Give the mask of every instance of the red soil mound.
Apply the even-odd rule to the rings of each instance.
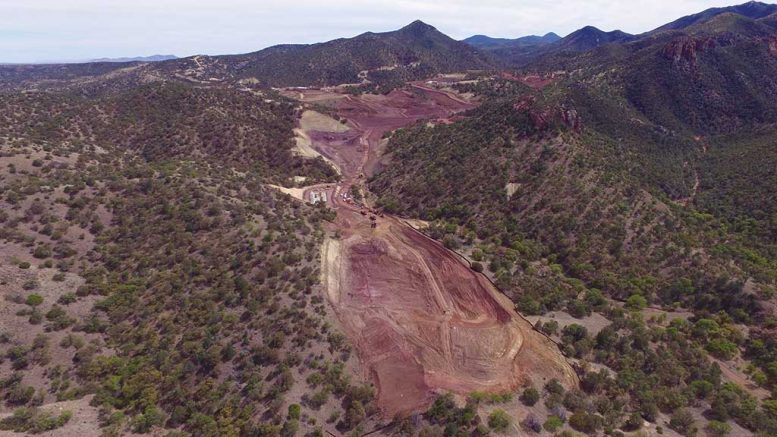
[[[569,385],[575,383],[574,374],[551,342],[532,330],[532,326],[515,313],[510,302],[483,276],[472,271],[456,255],[393,218],[378,219],[377,228],[371,228],[366,218],[352,211],[340,211],[350,225],[343,233],[337,260],[325,274],[337,276],[338,292],[330,294],[330,298],[348,335],[356,346],[359,356],[378,387],[379,404],[387,415],[413,411],[426,406],[435,392],[449,390],[465,394],[475,390],[498,391],[514,389],[526,380],[546,381],[554,377]],[[528,354],[534,356],[529,363],[522,357]]]

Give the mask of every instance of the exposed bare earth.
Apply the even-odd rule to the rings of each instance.
[[[346,132],[349,130],[347,126],[330,117],[315,111],[303,111],[300,121],[300,127],[294,130],[295,134],[296,152],[302,156],[310,158],[315,158],[320,156],[325,160],[339,173],[341,173],[340,169],[337,164],[332,161],[326,156],[324,156],[312,147],[312,141],[307,132],[328,131],[340,133]]]
[[[475,273],[461,262],[456,255],[396,219],[383,218],[374,229],[357,212],[346,210],[338,213],[338,223],[343,239],[327,248],[325,261],[329,298],[378,389],[380,406],[388,414],[407,412],[425,406],[435,391],[444,389],[464,394],[475,390],[498,391],[510,390],[529,380],[539,383],[554,378],[574,385],[574,374],[550,341],[533,331],[531,325],[515,313],[510,302],[483,276]]]
[[[385,146],[384,133],[424,119],[445,121],[474,105],[448,93],[416,84],[408,90],[395,91],[385,96],[366,95],[341,97],[334,90],[331,97],[320,90],[311,91],[317,101],[329,101],[340,116],[347,119],[349,129],[328,129],[321,123],[306,132],[315,150],[329,158],[342,170],[344,181],[336,187],[310,187],[306,191],[327,189],[328,203],[337,210],[337,218],[330,231],[339,233],[340,239],[329,239],[322,248],[323,278],[329,300],[356,349],[367,375],[377,386],[379,406],[386,417],[425,408],[436,392],[449,391],[465,394],[475,390],[496,391],[512,390],[528,380],[539,384],[555,377],[568,387],[577,384],[575,373],[551,341],[533,330],[531,325],[513,310],[513,304],[490,283],[486,277],[471,270],[460,257],[398,219],[380,215],[342,196],[378,167]],[[301,91],[303,102],[307,91]]]

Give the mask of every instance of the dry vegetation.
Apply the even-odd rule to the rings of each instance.
[[[323,433],[322,428],[350,428],[361,422],[371,410],[372,390],[350,379],[350,348],[330,322],[319,287],[320,222],[333,219],[327,209],[307,207],[265,186],[268,182],[289,182],[295,175],[322,182],[335,175],[324,163],[295,157],[290,153],[295,112],[291,105],[224,90],[208,90],[168,84],[93,99],[53,93],[3,95],[0,113],[3,123],[1,212],[2,276],[2,363],[3,428],[38,433],[67,424],[71,413],[55,416],[37,408],[56,401],[78,400],[89,394],[99,414],[88,434],[100,427],[105,436],[167,428],[203,435]],[[361,419],[351,411],[354,404],[362,411]]]
[[[732,421],[754,433],[770,435],[777,424],[772,399],[758,403],[763,392],[753,386],[774,388],[766,362],[773,362],[773,313],[771,305],[777,269],[773,261],[774,239],[763,231],[772,227],[762,209],[750,210],[749,228],[735,225],[745,220],[745,208],[735,209],[729,196],[721,198],[730,216],[712,214],[705,208],[721,199],[720,190],[703,187],[700,204],[679,202],[688,186],[677,159],[697,144],[693,138],[679,139],[677,149],[667,149],[649,125],[641,129],[628,118],[640,116],[637,112],[614,111],[610,89],[581,91],[569,83],[554,84],[538,91],[497,78],[458,88],[479,93],[486,101],[464,120],[448,125],[430,126],[423,124],[394,132],[387,147],[392,161],[368,183],[383,210],[432,221],[426,232],[453,249],[461,251],[473,262],[473,269],[487,273],[525,315],[562,311],[578,322],[559,324],[557,320],[544,318],[535,326],[558,341],[566,355],[578,362],[582,391],[545,399],[549,407],[558,407],[572,429],[588,433],[639,430],[643,419],[689,436],[709,423]],[[708,356],[727,362],[739,356],[754,357],[745,386],[723,375],[717,363]],[[648,321],[639,312],[648,305],[693,311],[692,317]],[[706,165],[705,181],[734,170],[717,159]],[[762,182],[749,183],[739,169],[734,183],[755,190]],[[610,126],[636,125],[625,138]],[[440,424],[468,428],[474,424],[457,422],[455,417]],[[592,329],[591,313],[609,321]],[[771,136],[763,134],[755,144],[762,149]],[[715,156],[729,146],[720,138]],[[508,183],[515,190],[508,199]],[[770,188],[762,193],[771,199]],[[747,332],[758,336],[747,340]],[[760,159],[772,159],[770,152]]]
[[[458,102],[452,88],[482,102],[462,118],[425,101],[422,82],[406,83],[443,71],[492,68],[500,63],[418,21],[398,31],[307,46],[281,46],[246,55],[190,58],[155,64],[0,66],[0,431],[49,435],[123,435],[145,433],[174,436],[305,436],[382,434],[425,437],[501,434],[530,435],[777,435],[777,306],[777,201],[775,197],[777,98],[774,15],[766,16],[771,7],[752,2],[728,13],[691,16],[645,38],[611,33],[613,43],[574,53],[600,44],[601,33],[590,28],[532,55],[532,71],[448,76],[436,98]],[[420,391],[409,415],[379,418],[379,390],[359,378],[372,370],[355,359],[319,284],[322,242],[351,251],[353,264],[383,255],[372,236],[381,226],[362,229],[370,244],[325,235],[323,224],[336,220],[333,210],[303,204],[268,186],[295,187],[336,182],[341,176],[320,154],[332,157],[346,177],[372,176],[354,199],[429,224],[424,231],[464,256],[535,322],[533,335],[556,344],[578,373],[580,385],[522,377],[525,386],[501,393],[440,394],[422,414],[432,387],[460,388],[446,382]],[[339,278],[369,298],[379,277],[389,290],[403,281],[381,276],[380,262]],[[475,347],[486,343],[475,334],[470,350],[450,368],[491,378]],[[392,346],[384,331],[355,323],[342,329],[354,338],[374,333],[370,346]],[[409,380],[434,379],[435,371],[410,375],[400,365],[386,371],[391,389]],[[327,90],[288,90],[282,95],[266,86],[345,85],[337,89],[362,97],[336,95]],[[486,279],[455,265],[446,288],[454,289],[468,278]],[[404,365],[433,350],[409,341]],[[386,299],[379,308],[390,322],[409,330]],[[403,285],[390,296],[414,303],[420,294]],[[357,315],[373,311],[367,298],[351,308]],[[518,66],[524,51],[498,54]],[[408,400],[393,392],[394,411],[402,411]],[[343,221],[347,226],[367,225],[367,216]],[[298,94],[308,107],[285,97]],[[426,264],[408,262],[407,272]]]

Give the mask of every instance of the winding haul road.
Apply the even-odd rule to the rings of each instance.
[[[301,101],[332,105],[339,116],[348,119],[349,132],[307,132],[315,149],[333,161],[342,172],[342,183],[308,187],[304,193],[305,199],[313,191],[328,191],[328,205],[338,212],[330,230],[340,236],[326,240],[322,250],[322,279],[327,296],[345,332],[355,347],[366,376],[372,380],[378,391],[378,404],[385,416],[415,411],[426,407],[437,392],[450,391],[465,394],[476,390],[495,391],[513,390],[528,380],[540,385],[554,377],[567,386],[577,385],[576,375],[551,341],[533,330],[531,325],[514,311],[514,305],[483,276],[471,270],[460,257],[412,228],[400,219],[378,213],[367,206],[360,206],[342,196],[370,175],[381,157],[385,146],[384,133],[427,119],[445,120],[476,105],[451,93],[412,83],[408,90],[397,90],[385,96],[344,96],[335,91],[305,90],[299,94]]]

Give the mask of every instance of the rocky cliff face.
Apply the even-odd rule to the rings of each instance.
[[[578,112],[573,108],[568,107],[564,105],[555,106],[543,106],[537,103],[536,97],[532,96],[528,96],[513,103],[513,109],[518,112],[523,112],[527,114],[532,125],[535,131],[539,132],[544,131],[553,126],[564,126],[572,130],[577,131],[581,129],[581,121]]]
[[[663,50],[663,55],[667,58],[672,60],[675,65],[682,66],[695,66],[698,60],[699,53],[713,49],[722,42],[713,38],[696,38],[687,36],[683,36],[668,43]]]

